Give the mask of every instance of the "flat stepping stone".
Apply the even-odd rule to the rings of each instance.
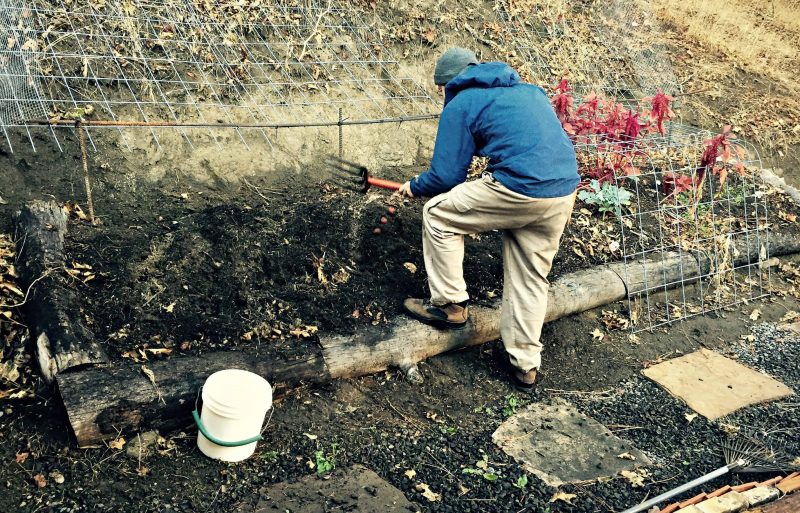
[[[793,395],[793,391],[783,383],[712,351],[701,348],[701,350],[650,367],[642,371],[645,376],[657,383],[678,399],[682,400],[693,410],[710,420],[715,420],[750,405],[761,403]]]
[[[505,421],[493,434],[493,440],[501,449],[550,486],[557,487],[563,484],[595,480],[600,478],[613,476],[624,470],[630,470],[649,463],[647,457],[628,442],[616,437],[602,424],[576,410],[574,406],[565,402],[554,405],[535,403],[530,405]]]
[[[418,507],[409,502],[401,491],[384,480],[373,471],[360,465],[334,471],[329,479],[322,479],[313,474],[292,483],[283,482],[270,486],[261,492],[269,498],[259,501],[254,513],[322,513],[356,511],[366,513],[386,513],[418,511]]]

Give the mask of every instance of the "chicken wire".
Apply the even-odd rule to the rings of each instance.
[[[683,319],[768,296],[770,272],[765,263],[768,259],[768,209],[765,186],[760,181],[761,160],[757,151],[752,145],[737,141],[746,154],[728,164],[717,162],[729,174],[723,183],[719,176],[709,170],[700,180],[701,158],[706,143],[700,139],[693,143],[686,139],[678,141],[665,137],[657,137],[643,141],[648,151],[633,148],[624,154],[640,170],[636,177],[614,175],[614,184],[632,192],[631,205],[619,209],[620,249],[625,270],[623,278],[628,285],[628,310],[632,331],[650,330]],[[669,176],[681,176],[693,181],[686,191],[678,193],[666,183]],[[593,155],[603,147],[588,145],[583,148],[584,155]],[[738,164],[744,171],[741,175],[736,170]]]
[[[634,331],[649,330],[683,319],[763,297],[768,293],[769,268],[762,268],[768,258],[767,203],[758,179],[761,163],[756,149],[744,143],[748,156],[739,163],[748,171],[742,177],[732,171],[724,187],[713,173],[682,194],[668,194],[663,180],[674,173],[696,178],[709,132],[669,121],[663,134],[649,134],[630,145],[613,143],[600,136],[578,136],[576,147],[582,169],[590,169],[598,161],[629,161],[639,174],[633,177],[615,171],[610,182],[632,193],[631,206],[619,209],[619,248],[614,252],[623,260],[623,278],[628,286],[628,325]],[[591,92],[637,111],[642,100],[660,90],[674,97],[671,106],[676,107],[683,92],[671,66],[669,55],[659,35],[658,23],[645,2],[634,0],[577,3],[558,0],[498,0],[498,19],[503,22],[507,51],[527,73],[530,80],[547,87],[567,78],[577,107]],[[650,272],[677,264],[677,274]]]
[[[193,142],[192,133],[201,132],[217,141],[214,125],[231,127],[247,147],[246,130],[270,143],[267,127],[300,124],[337,124],[339,109],[344,107],[348,122],[434,117],[439,106],[421,85],[399,73],[396,61],[358,11],[342,1],[269,2],[258,0],[246,2],[193,0],[43,1],[0,0],[4,30],[19,41],[1,52],[14,67],[2,68],[4,91],[0,121],[4,130],[16,127],[28,128],[37,121],[65,121],[90,115],[117,125],[136,126],[149,130],[158,145],[157,129],[167,127],[179,130],[190,146]],[[116,126],[121,138],[127,145],[126,131]],[[92,130],[86,130],[93,146]]]
[[[219,143],[217,127],[229,127],[244,145],[271,141],[269,127],[335,125],[435,117],[441,106],[414,80],[402,74],[396,60],[380,40],[379,31],[344,1],[297,0],[232,2],[227,0],[53,0],[0,0],[0,26],[5,34],[0,52],[0,123],[10,148],[9,130],[23,130],[33,146],[32,130],[47,130],[59,145],[59,129],[72,129],[77,118],[104,119],[130,149],[129,126],[148,131],[158,146],[160,129],[178,130],[190,147],[206,138]],[[634,193],[633,208],[620,212],[620,252],[628,276],[645,261],[667,262],[675,254],[703,264],[696,275],[680,270],[681,280],[669,281],[646,275],[640,288],[629,290],[630,323],[634,330],[647,329],[765,295],[762,265],[765,253],[735,263],[731,257],[741,241],[766,247],[766,206],[754,177],[761,164],[753,148],[746,163],[752,178],[732,177],[739,189],[720,188],[714,180],[704,182],[702,199],[695,204],[662,192],[664,174],[696,169],[707,132],[670,122],[663,136],[648,136],[640,148],[619,150],[599,141],[578,143],[578,155],[591,156],[611,151],[630,153],[641,173],[636,179],[614,175],[614,182]],[[541,85],[553,85],[566,76],[579,96],[594,91],[630,105],[660,89],[672,95],[681,93],[651,15],[639,0],[580,3],[538,0],[499,0],[496,20],[485,23],[482,30],[492,38],[474,34]],[[85,128],[90,144],[96,149],[93,133],[100,127]]]

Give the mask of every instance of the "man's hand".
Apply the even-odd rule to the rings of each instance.
[[[407,181],[399,188],[397,192],[403,197],[413,198],[414,196],[411,190],[410,181]]]

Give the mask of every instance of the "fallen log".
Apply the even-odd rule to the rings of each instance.
[[[167,429],[187,424],[200,387],[208,375],[223,368],[239,368],[256,372],[277,386],[291,386],[300,383],[323,383],[334,379],[371,374],[397,365],[413,377],[416,363],[431,356],[455,349],[481,344],[499,338],[500,306],[471,308],[469,325],[461,331],[442,331],[402,317],[390,328],[364,331],[353,336],[321,336],[319,348],[302,360],[265,362],[256,357],[234,352],[207,353],[201,356],[168,359],[149,365],[155,376],[155,386],[138,368],[127,365],[99,366],[77,373],[59,375],[57,380],[73,431],[80,447],[93,446],[124,431],[156,428]],[[546,322],[618,301],[642,292],[646,288],[672,288],[677,284],[695,282],[710,265],[708,257],[683,254],[672,253],[656,261],[636,261],[611,264],[562,276],[551,284]],[[796,237],[774,237],[770,238],[770,254],[777,255],[800,252],[800,240]],[[738,249],[737,265],[757,261],[766,249],[752,242]]]
[[[20,283],[27,292],[24,302],[24,313],[35,341],[36,353],[41,373],[47,382],[52,382],[59,373],[92,364],[108,362],[108,358],[83,321],[76,292],[65,283],[63,243],[67,227],[67,216],[63,209],[53,201],[42,201],[36,200],[23,207],[16,216],[18,267]]]

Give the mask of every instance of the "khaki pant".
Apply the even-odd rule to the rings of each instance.
[[[513,365],[523,372],[540,367],[542,346],[540,336],[546,310],[549,284],[547,277],[559,245],[559,241],[574,204],[574,194],[557,198],[531,198],[511,191],[490,176],[458,185],[450,191],[434,197],[426,203],[423,213],[423,238],[424,258],[431,291],[431,300],[434,305],[465,301],[468,297],[463,274],[464,243],[462,235],[493,230],[503,230],[504,283],[501,318],[501,337]]]

